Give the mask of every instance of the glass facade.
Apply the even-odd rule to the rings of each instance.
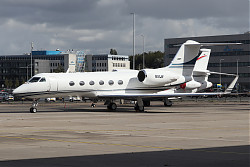
[[[165,53],[164,60],[165,65],[171,64],[170,63],[177,52],[181,44],[189,40],[194,40],[201,43],[241,43],[241,45],[223,45],[219,46],[201,47],[204,48],[211,48],[211,54],[208,66],[208,70],[216,72],[220,72],[224,73],[239,74],[238,84],[240,90],[250,90],[250,59],[250,41],[249,33],[229,35],[211,36],[192,37],[164,39],[164,49]],[[229,85],[233,78],[229,76],[222,76],[222,84],[225,88]],[[215,84],[219,83],[219,75],[210,75],[208,80]]]

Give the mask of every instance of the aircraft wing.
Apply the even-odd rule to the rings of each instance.
[[[167,93],[164,91],[162,91],[157,93],[147,94],[134,93],[132,94],[128,93],[128,94],[123,92],[105,93],[97,95],[97,97],[102,98],[113,98],[130,99],[135,99],[139,97],[142,98],[151,98],[172,97],[190,96],[206,96],[221,95],[230,94],[236,83],[239,77],[237,74],[234,79],[229,86],[224,92],[213,92],[195,93]]]
[[[213,95],[221,95],[226,94],[228,93],[220,92],[214,92],[210,93],[175,93],[159,94],[111,94],[107,95],[101,94],[96,97],[103,98],[119,98],[123,99],[121,98],[128,99],[135,99],[139,97],[142,98],[152,98],[156,97],[154,98],[173,97],[190,96],[203,96],[208,95],[206,96]]]

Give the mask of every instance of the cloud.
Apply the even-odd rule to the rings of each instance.
[[[62,50],[72,49],[79,50],[85,50],[91,53],[109,53],[110,48],[115,48],[121,54],[132,54],[132,15],[129,13],[134,12],[136,17],[136,53],[142,52],[142,41],[141,34],[145,35],[145,49],[153,51],[158,50],[164,51],[164,38],[169,38],[195,36],[230,34],[241,33],[249,31],[249,0],[211,0],[207,1],[187,0],[153,0],[74,0],[70,1],[66,0],[24,0],[20,1],[12,0],[2,0],[0,8],[0,55],[7,54],[21,54],[30,51],[30,42],[33,41],[36,49],[43,49],[54,50],[59,47]]]

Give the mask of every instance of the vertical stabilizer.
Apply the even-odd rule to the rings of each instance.
[[[196,72],[194,71],[201,72],[206,72],[207,70],[207,68],[210,56],[211,50],[212,49],[201,49],[201,53],[202,52],[198,58],[197,58],[193,71]]]
[[[191,76],[197,57],[198,54],[201,46],[201,44],[195,41],[189,40],[182,44],[181,46],[171,63],[168,67],[167,67],[169,71],[172,71],[177,74],[184,76]]]

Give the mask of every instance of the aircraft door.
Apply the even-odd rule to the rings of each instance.
[[[52,77],[50,77],[49,80],[49,90],[47,91],[53,92],[57,92],[58,90],[58,83],[56,78]]]

